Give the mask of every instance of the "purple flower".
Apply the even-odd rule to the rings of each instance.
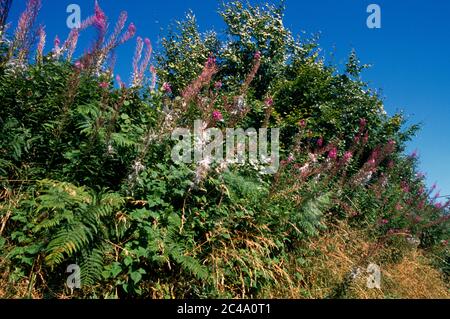
[[[223,116],[221,112],[217,110],[213,111],[212,115],[214,120],[217,121],[221,121],[223,120]]]
[[[215,82],[214,86],[216,90],[217,88],[217,90],[221,89],[223,85],[221,81],[217,81],[219,82]]]

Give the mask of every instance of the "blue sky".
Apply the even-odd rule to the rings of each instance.
[[[391,115],[400,110],[408,115],[409,123],[423,123],[423,128],[409,145],[409,151],[418,150],[421,160],[421,170],[426,173],[429,184],[437,183],[442,195],[450,194],[450,171],[449,167],[450,151],[450,132],[449,128],[450,114],[450,1],[442,0],[303,0],[286,0],[286,9],[285,23],[296,35],[304,31],[308,34],[321,33],[319,42],[324,55],[328,60],[343,66],[352,47],[356,50],[362,62],[374,65],[371,69],[364,71],[363,78],[374,88],[380,89],[385,100],[386,111]],[[214,29],[219,33],[225,28],[217,11],[222,1],[206,0],[134,0],[124,1],[98,0],[113,24],[122,9],[128,11],[130,20],[136,24],[139,36],[151,38],[155,48],[171,22],[182,18],[188,9],[192,9],[198,18],[199,25],[202,30]],[[66,9],[69,4],[79,4],[84,18],[92,13],[94,0],[43,0],[43,6],[39,19],[46,27],[49,44],[57,33],[63,41],[69,30],[66,25],[67,14]],[[117,70],[125,80],[130,69],[131,59],[134,48],[133,43],[129,43],[118,51]],[[367,29],[366,22],[368,15],[365,8],[373,2],[381,7],[382,29]],[[10,21],[15,21],[25,5],[26,0],[14,0]],[[80,45],[89,41],[89,34],[83,34]],[[266,1],[249,1],[253,3],[262,3]],[[268,0],[270,4],[278,1]]]

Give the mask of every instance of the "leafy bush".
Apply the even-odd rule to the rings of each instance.
[[[326,67],[316,54],[314,41],[296,42],[282,23],[283,7],[251,7],[234,2],[224,6],[222,15],[228,27],[229,40],[224,41],[212,33],[200,35],[193,14],[166,38],[150,78],[146,74],[153,54],[149,40],[138,38],[130,87],[114,75],[109,60],[115,48],[130,40],[136,32],[133,23],[125,30],[126,14],[122,13],[114,30],[109,36],[104,11],[96,4],[94,15],[82,23],[83,29],[72,31],[63,45],[57,42],[52,51],[44,55],[42,49],[45,33],[41,28],[35,59],[28,58],[35,41],[31,35],[41,1],[30,0],[22,18],[30,28],[18,27],[14,33],[5,35],[1,26],[0,95],[3,105],[0,111],[0,200],[0,269],[4,276],[5,296],[73,297],[128,298],[262,297],[265,293],[304,282],[292,264],[308,265],[314,252],[304,245],[323,236],[341,222],[363,233],[385,259],[397,262],[418,246],[444,260],[439,266],[448,270],[448,204],[440,205],[425,188],[423,178],[417,174],[416,159],[402,155],[405,144],[417,127],[402,131],[403,119],[400,114],[390,117],[383,112],[382,100],[359,79],[362,68],[352,52],[345,74],[340,74],[332,67]],[[254,165],[229,163],[225,166],[206,163],[178,164],[170,156],[174,143],[170,136],[176,127],[193,127],[194,119],[201,119],[205,127],[281,127],[283,163],[274,176],[263,175]],[[92,26],[99,32],[93,46],[77,59],[72,58],[78,32]],[[70,263],[81,266],[82,289],[71,291],[65,286],[65,270]]]

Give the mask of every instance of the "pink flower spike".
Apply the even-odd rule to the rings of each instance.
[[[135,36],[136,32],[136,28],[134,24],[132,23],[131,23],[128,28],[128,29],[123,35],[119,41],[119,44],[122,44],[126,42]]]
[[[55,50],[59,49],[60,47],[61,42],[57,34],[54,41],[54,46]]]

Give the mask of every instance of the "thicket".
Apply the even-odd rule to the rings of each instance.
[[[426,189],[423,173],[418,172],[416,155],[404,155],[405,144],[417,130],[416,126],[407,127],[402,114],[386,115],[381,97],[361,79],[360,73],[364,68],[353,51],[344,70],[328,64],[320,55],[315,38],[297,40],[283,24],[283,6],[252,6],[234,2],[223,5],[221,14],[227,26],[225,37],[219,37],[213,32],[200,33],[193,13],[189,13],[163,40],[163,48],[154,59],[150,40],[137,37],[131,82],[127,85],[114,72],[114,50],[135,37],[136,27],[127,23],[126,12],[121,14],[113,30],[108,30],[108,18],[97,3],[93,15],[72,31],[63,43],[57,38],[51,50],[45,50],[46,36],[44,27],[36,25],[40,0],[30,0],[15,29],[6,23],[11,0],[1,0],[0,23],[0,249],[1,295],[5,297],[143,298],[212,298],[292,296],[282,292],[287,288],[300,292],[296,296],[310,297],[317,251],[311,248],[311,242],[319,242],[340,224],[361,233],[370,245],[348,272],[371,263],[400,263],[407,253],[418,249],[430,256],[435,268],[448,276],[448,211],[450,204],[440,203],[434,189]],[[201,119],[204,127],[281,128],[281,167],[275,175],[263,175],[257,165],[229,163],[217,164],[206,162],[187,164],[173,163],[171,153],[174,143],[170,136],[176,127],[192,128],[195,119]],[[95,28],[97,35],[91,47],[78,57],[74,57],[79,35],[86,28]],[[71,291],[66,285],[66,267],[71,264],[81,265],[82,288]],[[323,297],[345,297],[350,284],[347,277]]]

